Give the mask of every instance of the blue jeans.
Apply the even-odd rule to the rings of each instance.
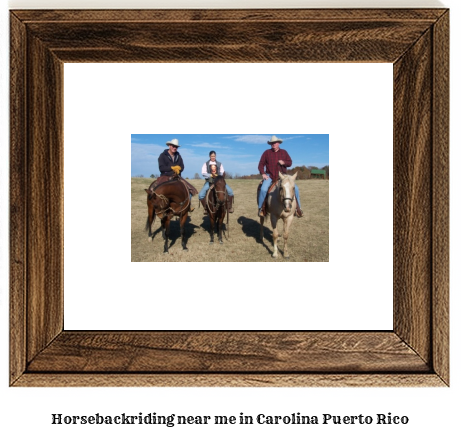
[[[269,188],[272,183],[272,179],[269,177],[265,180],[263,180],[258,200],[258,206],[260,210],[262,206]],[[299,197],[299,189],[297,185],[295,183],[295,193],[296,199],[300,209],[301,209],[301,205]]]
[[[210,186],[208,181],[207,180],[199,193],[199,200],[204,199],[206,195],[206,193]],[[234,196],[233,191],[230,186],[226,184],[226,186],[227,194],[230,196]]]

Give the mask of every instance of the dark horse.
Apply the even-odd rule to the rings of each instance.
[[[188,251],[184,234],[187,217],[191,206],[188,187],[185,182],[178,178],[157,185],[153,191],[151,188],[145,190],[147,193],[148,216],[146,224],[146,229],[148,232],[149,240],[152,240],[152,224],[157,216],[161,219],[162,233],[164,240],[164,254],[168,254],[168,241],[170,226],[170,221],[173,216],[180,216],[180,224],[181,244],[184,251]]]
[[[225,180],[223,176],[217,176],[214,180],[206,195],[206,201],[207,209],[210,220],[210,244],[214,243],[214,229],[217,222],[218,228],[218,238],[220,243],[223,244],[222,235],[222,224],[227,211],[227,193]],[[229,215],[227,221],[227,231],[228,229],[228,223]]]

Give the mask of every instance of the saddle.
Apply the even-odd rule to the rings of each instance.
[[[149,191],[153,192],[159,185],[172,180],[179,180],[183,183],[184,183],[191,195],[197,195],[198,193],[197,189],[186,180],[181,177],[176,176],[172,176],[162,175],[157,178],[149,187]]]
[[[268,194],[274,191],[276,186],[278,182],[278,180],[274,181],[272,181],[272,183],[269,188],[266,194],[263,204],[261,209],[265,217],[266,213],[266,207]],[[256,201],[259,206],[259,196],[261,189],[263,181],[262,179],[259,185],[258,185]]]

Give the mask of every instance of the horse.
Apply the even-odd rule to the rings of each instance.
[[[206,196],[206,204],[208,213],[210,220],[210,244],[214,244],[214,230],[216,223],[218,228],[218,237],[220,244],[223,244],[222,233],[222,224],[225,216],[226,216],[228,201],[225,178],[222,176],[217,176],[214,180],[212,185],[208,190]],[[229,216],[227,213],[227,230],[228,228]]]
[[[292,176],[283,174],[279,171],[279,180],[276,185],[276,189],[268,193],[266,211],[270,216],[271,224],[273,232],[273,243],[274,247],[272,257],[278,258],[278,250],[277,243],[279,235],[277,229],[277,223],[279,219],[283,219],[283,227],[284,247],[283,254],[285,258],[289,258],[287,243],[289,233],[289,229],[296,211],[295,183],[297,172]],[[268,218],[267,217],[260,217],[260,240],[263,241],[263,226],[264,220]]]
[[[164,254],[168,254],[168,241],[170,226],[170,221],[173,216],[180,216],[180,224],[181,244],[184,251],[188,251],[184,234],[185,232],[185,225],[191,205],[188,187],[181,179],[177,178],[155,186],[154,190],[150,188],[145,190],[147,194],[148,215],[146,225],[146,230],[148,230],[148,240],[153,241],[152,230],[152,224],[157,216],[161,219],[162,233],[164,240]]]

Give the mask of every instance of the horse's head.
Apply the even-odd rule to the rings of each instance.
[[[148,195],[147,200],[153,207],[156,212],[163,210],[168,202],[164,196],[158,194],[154,191],[149,189],[145,189],[145,190]]]
[[[223,176],[217,176],[214,181],[214,188],[216,197],[217,205],[218,206],[220,206],[224,204],[226,200],[226,184],[225,180]]]
[[[279,171],[280,184],[279,191],[280,199],[283,205],[284,211],[287,213],[291,211],[294,198],[295,194],[295,181],[297,176],[297,172],[292,176],[283,174]]]

